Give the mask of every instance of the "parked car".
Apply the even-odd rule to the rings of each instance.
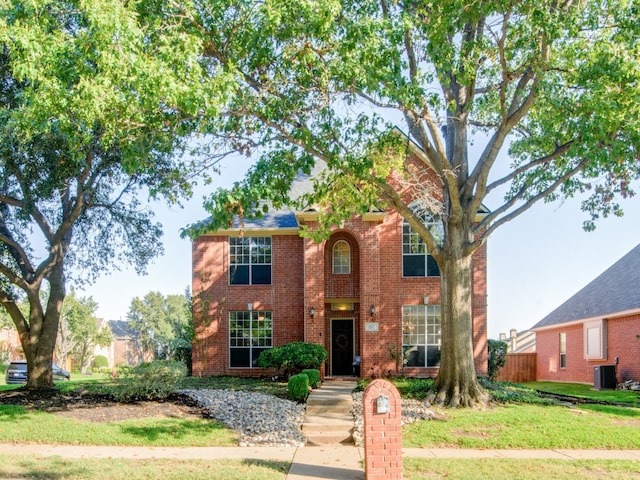
[[[17,361],[12,361],[7,368],[5,378],[6,384],[19,384],[27,382],[27,362],[24,360],[19,360]],[[55,381],[66,381],[70,380],[70,373],[54,363],[52,367],[53,379]]]

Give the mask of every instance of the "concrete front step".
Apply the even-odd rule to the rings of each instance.
[[[337,444],[353,444],[352,434],[354,427],[352,412],[353,401],[350,393],[355,386],[344,382],[326,382],[318,389],[313,391],[307,400],[306,412],[302,430],[309,446],[315,446]]]

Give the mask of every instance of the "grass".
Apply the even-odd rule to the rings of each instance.
[[[40,411],[30,411],[20,406],[5,405],[0,407],[0,442],[68,444],[75,445],[117,445],[140,446],[237,446],[237,434],[215,421],[208,419],[146,418],[116,422],[105,423],[85,422]]]
[[[625,390],[596,390],[590,385],[571,383],[543,382],[529,382],[522,384],[526,387],[544,392],[581,398],[597,401],[626,404],[640,406],[640,392]]]
[[[617,461],[599,460],[587,461],[557,460],[472,459],[427,459],[405,458],[403,462],[404,469],[403,476],[404,480],[435,479],[484,480],[489,478],[504,479],[511,478],[521,480],[558,479],[589,479],[626,480],[640,477],[640,461]]]
[[[534,389],[556,392],[601,401],[624,403],[637,402],[637,393],[620,391],[593,391],[586,385],[533,383],[522,387],[511,384],[490,384],[492,396],[501,402],[482,410],[472,409],[440,410],[446,421],[420,422],[403,427],[404,447],[505,448],[539,449],[555,448],[637,449],[640,444],[640,409],[613,405],[583,404],[576,408],[552,405],[536,397]],[[165,419],[144,419],[106,424],[89,423],[9,405],[0,408],[0,442],[14,443],[31,442],[90,445],[205,446],[237,446],[235,433],[210,420]],[[113,460],[84,459],[80,460],[0,454],[0,478],[100,479],[126,477],[130,480],[158,478],[201,479],[284,479],[289,463],[237,461]],[[524,479],[555,478],[561,479],[592,478],[624,479],[637,477],[640,467],[639,461],[579,461],[492,459],[426,459],[404,458],[404,479],[445,478],[457,479],[512,478]],[[218,388],[255,391],[286,397],[286,382],[228,377],[185,379],[180,388]],[[98,389],[108,388],[110,378],[94,375],[84,378],[74,375],[72,381],[57,384],[63,391],[81,388]],[[404,396],[422,399],[432,383],[428,380],[397,379],[397,386]]]
[[[403,446],[408,447],[503,448],[515,448],[548,449],[557,448],[636,449],[640,444],[640,409],[611,406],[593,405],[584,405],[578,408],[555,406],[512,404],[492,406],[484,410],[469,409],[443,410],[446,421],[419,422],[403,427]]]
[[[65,459],[58,457],[47,457],[0,454],[0,478],[13,478],[71,480],[110,480],[116,478],[125,478],[129,480],[175,479],[180,480],[283,480],[289,468],[289,462],[283,462],[252,460],[191,460],[185,461],[164,459],[158,460],[92,459]]]

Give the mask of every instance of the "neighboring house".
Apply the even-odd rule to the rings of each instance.
[[[602,374],[615,375],[614,381],[640,380],[640,283],[640,245],[638,245],[598,277],[539,322],[532,329],[536,334],[537,362],[537,376],[539,380],[591,383],[597,384],[603,381]]]
[[[138,340],[138,335],[136,331],[130,328],[127,321],[121,320],[110,320],[105,323],[113,335],[112,343],[107,347],[96,347],[94,351],[94,355],[102,355],[106,357],[110,368],[122,366],[134,366],[153,359],[153,354],[143,350]]]
[[[193,374],[197,376],[230,375],[263,375],[268,373],[257,367],[258,355],[265,349],[296,341],[314,342],[323,345],[329,353],[322,375],[327,376],[357,376],[368,377],[397,373],[396,364],[408,375],[428,377],[437,375],[440,362],[441,332],[440,278],[437,264],[426,251],[426,245],[395,210],[373,210],[347,220],[324,241],[317,243],[300,235],[300,226],[317,226],[318,211],[311,207],[303,211],[272,211],[259,221],[250,221],[195,238],[192,245],[194,314],[196,331],[193,347]],[[473,254],[473,335],[476,371],[481,376],[487,372],[486,279],[486,245]],[[292,192],[297,196],[312,188],[310,177],[302,175],[295,182]]]
[[[508,353],[532,353],[536,351],[536,333],[530,330],[519,332],[515,329],[511,329],[509,333],[509,339],[504,332],[499,334],[499,340],[508,344]]]
[[[0,359],[2,362],[21,359],[24,359],[24,353],[19,338],[16,327],[4,326],[0,330]]]

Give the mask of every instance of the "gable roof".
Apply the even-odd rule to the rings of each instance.
[[[121,320],[108,320],[108,326],[114,338],[137,338],[138,333],[130,327],[127,321]]]
[[[610,316],[623,312],[633,310],[640,310],[640,244],[639,244],[595,279],[544,318],[534,326],[533,330],[585,319]]]
[[[238,217],[235,217],[231,229],[298,229],[299,225],[296,218],[294,210],[285,206],[284,208],[276,210],[270,208],[260,219],[246,220],[241,225]],[[298,198],[305,194],[313,192],[313,178],[319,175],[326,167],[322,162],[315,162],[311,169],[310,174],[298,173],[292,183],[289,193],[292,199]],[[222,229],[221,230],[226,231],[229,229]]]

